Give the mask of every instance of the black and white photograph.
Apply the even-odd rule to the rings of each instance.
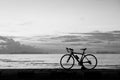
[[[24,80],[28,79],[29,80],[119,80],[120,78],[120,0],[0,0],[0,80]]]

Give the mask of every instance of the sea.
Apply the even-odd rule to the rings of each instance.
[[[55,68],[59,69],[63,69],[62,68],[60,65],[60,61],[61,57],[65,54],[0,54],[0,69],[57,69]],[[92,54],[96,56],[98,61],[98,66],[97,64],[96,69],[120,69],[120,54]],[[72,68],[74,69],[75,68],[81,68],[81,66],[77,65],[76,65]],[[77,62],[75,63],[77,64]]]

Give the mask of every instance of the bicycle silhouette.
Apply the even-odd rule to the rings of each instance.
[[[86,54],[86,52],[85,52],[87,48],[79,49],[84,51],[81,53],[74,52],[74,49],[70,48],[66,48],[67,52],[71,54],[66,54],[62,56],[60,60],[60,64],[63,69],[70,69],[74,66],[75,62],[75,59],[77,61],[79,66],[81,66],[86,69],[94,69],[97,65],[97,58],[92,54]],[[81,58],[77,56],[80,54],[81,56]]]

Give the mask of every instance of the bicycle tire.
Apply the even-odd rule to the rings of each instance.
[[[75,61],[74,59],[73,56],[71,56],[70,54],[66,54],[62,56],[60,60],[60,64],[63,69],[71,69],[74,65],[75,64]],[[67,59],[68,60],[69,57],[70,57],[70,60],[69,60],[70,62],[69,62],[70,64],[69,65],[67,61],[65,61]],[[64,61],[66,62],[64,63]],[[67,62],[67,63],[66,63]]]
[[[94,69],[97,65],[98,62],[96,57],[94,55],[90,54],[86,54],[82,59],[82,66],[87,69]],[[89,60],[89,62],[88,62],[90,64],[86,64],[87,62],[84,62],[87,61],[88,61],[88,58]],[[94,59],[94,62],[92,62],[93,61]],[[91,58],[91,61],[90,60]],[[85,60],[85,59],[86,59],[86,60]]]

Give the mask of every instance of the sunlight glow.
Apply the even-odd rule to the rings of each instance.
[[[99,31],[105,31],[120,30],[120,4],[119,6],[120,1],[118,0],[33,0],[21,0],[17,1],[13,0],[9,1],[10,0],[1,0],[0,3],[0,11],[1,9],[0,18],[0,35],[17,36],[27,36],[44,35],[48,35],[60,33],[81,32]]]

